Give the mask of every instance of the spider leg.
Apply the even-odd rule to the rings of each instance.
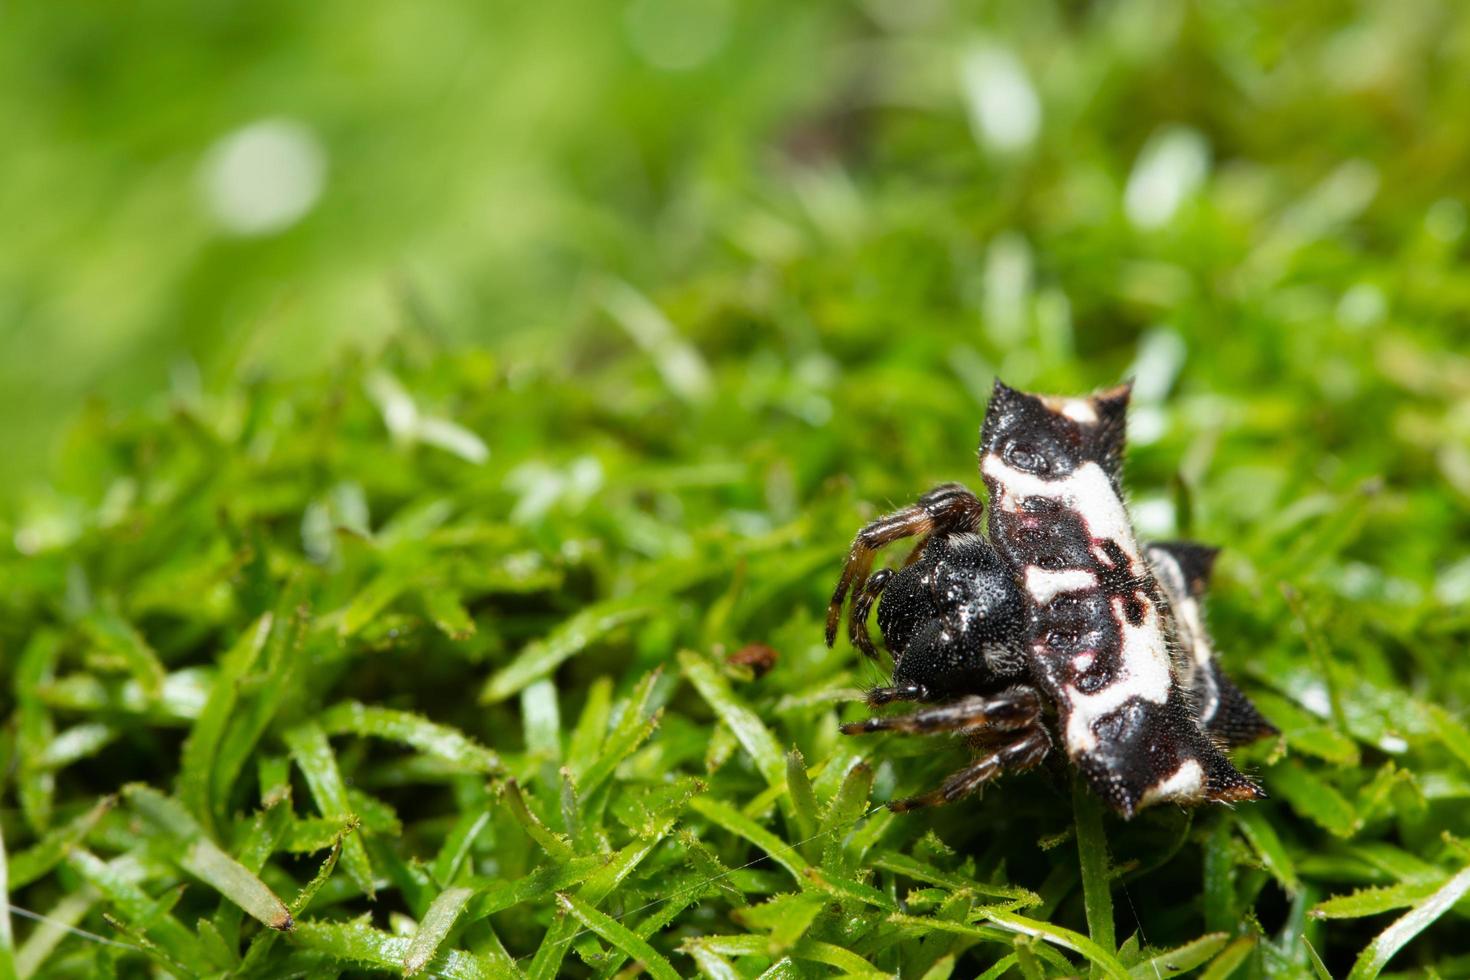
[[[861,589],[855,591],[852,609],[849,621],[849,641],[867,656],[875,659],[878,655],[868,630],[868,621],[872,606],[894,573],[891,569],[885,568],[873,573]]]
[[[867,582],[876,551],[889,543],[909,537],[929,535],[937,531],[947,533],[978,530],[983,514],[983,504],[969,489],[959,484],[950,483],[937,487],[922,496],[915,504],[878,519],[860,530],[853,542],[828,608],[825,637],[828,647],[835,643],[844,600],[855,584]]]
[[[969,766],[952,774],[936,789],[918,796],[892,801],[888,805],[891,810],[898,812],[951,803],[973,792],[1003,772],[1018,772],[1032,768],[1041,762],[1051,749],[1051,740],[1044,727],[1038,723],[1032,723],[1019,738],[984,756]]]
[[[929,700],[930,694],[928,688],[920,684],[907,684],[898,686],[884,687],[875,687],[867,692],[866,701],[869,707],[876,707],[895,702],[920,702]]]
[[[885,731],[896,731],[914,734],[959,733],[981,730],[1017,731],[1035,726],[1041,711],[1040,701],[1035,691],[1029,687],[1018,685],[992,696],[970,696],[945,704],[920,709],[908,714],[885,717],[874,717],[841,726],[842,733],[851,735]]]

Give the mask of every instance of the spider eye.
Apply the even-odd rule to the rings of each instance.
[[[1015,440],[1008,443],[1004,451],[1004,459],[1011,466],[1024,472],[1039,475],[1047,475],[1051,469],[1050,463],[1034,444],[1023,440]]]

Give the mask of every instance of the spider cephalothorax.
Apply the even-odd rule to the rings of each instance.
[[[848,636],[866,654],[877,655],[866,628],[870,609],[879,596],[878,625],[895,661],[892,685],[869,692],[871,706],[902,700],[927,703],[916,712],[843,726],[847,734],[887,730],[965,735],[979,752],[978,760],[930,793],[894,804],[901,809],[947,802],[972,791],[1002,771],[1034,767],[1058,742],[1095,790],[1125,817],[1154,802],[1248,801],[1264,794],[1225,757],[1221,746],[1241,744],[1275,731],[1218,668],[1199,605],[1215,551],[1185,542],[1141,546],[1123,502],[1120,484],[1128,387],[1115,388],[1086,398],[1051,398],[1018,392],[997,381],[981,432],[980,469],[990,497],[989,540],[980,534],[984,505],[957,483],[938,487],[911,506],[864,527],[856,537],[828,611],[827,642],[834,641],[847,591],[853,594]],[[910,535],[923,538],[900,570],[870,573],[876,549]]]

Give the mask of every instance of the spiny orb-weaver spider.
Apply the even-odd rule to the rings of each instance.
[[[1125,819],[1155,802],[1247,801],[1264,797],[1262,788],[1235,768],[1223,750],[1277,732],[1219,668],[1200,606],[1217,551],[1189,541],[1140,545],[1123,500],[1121,474],[1129,385],[1074,398],[1033,395],[996,381],[981,431],[980,469],[989,497],[988,539],[980,532],[986,505],[960,483],[937,486],[914,504],[870,523],[856,535],[828,610],[825,641],[833,645],[848,592],[852,597],[848,623],[851,642],[871,658],[877,655],[866,624],[875,601],[880,632],[895,661],[891,684],[868,692],[872,707],[903,701],[924,704],[914,712],[843,725],[843,733],[961,734],[978,754],[976,760],[929,793],[889,804],[899,810],[952,802],[1004,772],[1037,766],[1058,742],[1092,788]],[[877,549],[909,536],[921,538],[901,568],[871,571]]]

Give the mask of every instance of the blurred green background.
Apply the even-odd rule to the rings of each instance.
[[[21,909],[55,909],[99,866],[46,836],[131,778],[196,792],[209,768],[177,745],[225,731],[202,692],[234,698],[237,641],[266,609],[279,614],[269,663],[250,673],[229,731],[245,733],[195,812],[237,830],[288,775],[283,738],[327,717],[377,868],[402,868],[449,848],[459,821],[497,814],[466,872],[480,890],[541,866],[503,795],[507,774],[587,859],[642,839],[622,810],[678,780],[763,822],[795,795],[781,752],[802,750],[834,834],[875,802],[929,785],[959,760],[923,741],[842,739],[836,727],[885,667],[821,644],[821,617],[850,534],[866,520],[944,480],[975,480],[973,446],[992,382],[1070,393],[1135,377],[1127,481],[1139,530],[1224,545],[1211,613],[1225,663],[1284,735],[1240,754],[1273,797],[1251,808],[1156,812],[1107,832],[1121,882],[1118,936],[1079,883],[1070,809],[1040,773],[931,815],[878,816],[846,845],[823,847],[822,868],[899,889],[872,846],[924,858],[967,881],[1012,882],[1045,893],[1032,915],[1081,930],[1143,969],[1141,945],[1231,940],[1208,976],[1308,976],[1307,937],[1339,976],[1400,909],[1455,905],[1394,967],[1468,976],[1470,773],[1470,355],[1470,5],[1452,2],[913,0],[806,3],[664,0],[471,4],[137,3],[125,5],[8,4],[0,37],[0,684],[17,707],[0,732],[0,785],[15,771],[17,805],[1,807]],[[715,883],[701,841],[742,872],[761,860],[738,832],[672,797],[659,810],[684,830],[614,896],[619,917],[662,903],[687,859],[698,890]],[[291,944],[260,943],[262,977],[342,949],[319,938],[350,914],[423,917],[430,892],[411,883],[371,906],[368,853],[316,901]],[[355,702],[430,719],[488,743],[501,761],[446,773],[359,744]],[[447,944],[558,970],[568,941],[550,887]],[[764,935],[771,924],[740,911],[790,884],[758,868],[727,898],[703,898],[656,940],[683,970],[711,930]],[[921,940],[850,901],[807,934],[896,970]],[[116,863],[155,846],[127,806],[74,834]],[[83,977],[130,951],[71,941],[22,960]],[[665,714],[606,765],[599,754],[613,703]],[[179,881],[166,846],[129,921],[147,919]],[[213,893],[195,888],[167,923],[185,952]],[[759,680],[724,658],[752,643],[776,648],[780,667]],[[602,785],[584,824],[563,793],[563,766]],[[285,894],[316,873],[287,854],[264,872]],[[966,970],[984,958],[928,939],[922,956]],[[89,930],[110,930],[111,900],[68,907]],[[783,840],[816,842],[789,811]],[[616,971],[581,943],[583,966]]]
[[[125,406],[264,370],[289,373],[331,365],[343,348],[373,348],[405,324],[551,361],[617,358],[637,348],[622,282],[663,306],[678,329],[715,337],[711,351],[771,340],[846,358],[876,335],[945,348],[968,381],[999,365],[1015,383],[1029,383],[1072,352],[1101,359],[1086,381],[1114,379],[1143,329],[1164,322],[1215,372],[1268,391],[1289,362],[1314,362],[1312,399],[1340,400],[1369,372],[1412,371],[1415,357],[1463,346],[1470,282],[1461,271],[1470,162],[1470,22],[1459,3],[884,1],[798,4],[725,0],[421,4],[146,2],[76,11],[41,3],[9,4],[0,47],[0,445],[0,492],[9,497],[42,476],[57,429],[91,395]],[[1461,402],[1445,467],[1463,495],[1470,484]]]

